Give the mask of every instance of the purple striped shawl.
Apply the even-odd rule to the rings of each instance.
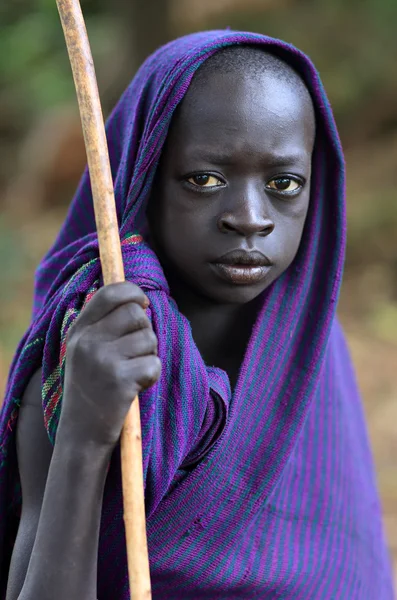
[[[381,514],[362,409],[343,336],[335,317],[345,251],[345,197],[343,156],[331,109],[316,71],[308,58],[288,44],[257,34],[228,31],[201,32],[173,41],[153,54],[141,68],[107,121],[107,132],[127,278],[141,285],[151,300],[150,316],[159,341],[159,352],[163,365],[161,380],[141,397],[148,533],[153,591],[155,599],[330,599],[391,600],[393,596],[389,560],[382,531]],[[233,396],[225,371],[205,365],[194,343],[188,321],[178,312],[155,254],[137,234],[146,235],[145,206],[173,112],[184,95],[197,68],[219,48],[240,43],[259,45],[282,56],[300,72],[313,96],[318,122],[313,167],[311,204],[301,246],[293,265],[265,293],[263,306],[253,330]],[[61,403],[66,333],[71,322],[101,283],[89,177],[85,173],[58,237],[37,271],[32,323],[19,346],[11,370],[0,423],[0,553],[6,564],[18,519],[19,496],[15,452],[15,426],[20,398],[32,373],[43,364],[43,417],[50,439],[54,441]],[[108,477],[104,498],[99,553],[98,600],[125,600],[129,598],[122,512],[119,454],[116,450]],[[214,397],[220,399],[227,418],[195,468],[185,469],[186,458],[195,452]]]

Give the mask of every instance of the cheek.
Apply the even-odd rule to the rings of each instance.
[[[203,251],[203,239],[208,238],[208,224],[204,218],[196,211],[188,210],[180,206],[178,207],[175,202],[168,202],[168,205],[156,214],[155,237],[158,246],[157,250],[161,259],[165,260],[170,266],[174,265],[180,268],[188,266],[190,269],[194,268],[194,264],[201,255]]]
[[[302,202],[295,206],[290,208],[286,213],[278,215],[275,230],[277,241],[277,253],[281,263],[283,263],[283,268],[287,268],[295,257],[299,248],[301,241],[307,216],[309,200],[304,198]]]
[[[208,203],[196,199],[194,200],[184,194],[178,189],[174,189],[174,186],[169,186],[168,192],[162,197],[157,217],[157,230],[164,246],[171,248],[176,247],[189,250],[198,249],[197,244],[203,245],[203,240],[208,236],[213,225],[213,211]]]

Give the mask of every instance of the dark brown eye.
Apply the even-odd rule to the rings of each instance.
[[[266,187],[269,189],[281,192],[292,193],[290,192],[295,192],[302,187],[302,184],[290,177],[279,177],[274,179],[267,183]]]
[[[192,184],[199,187],[206,187],[206,188],[219,186],[223,184],[218,178],[212,175],[208,174],[196,174],[189,177],[187,181]]]

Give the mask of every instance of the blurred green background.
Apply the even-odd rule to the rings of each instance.
[[[388,538],[397,572],[397,204],[396,200],[397,148],[397,34],[397,0],[137,0],[82,0],[92,47],[104,111],[107,114],[143,59],[159,45],[178,35],[200,29],[226,26],[262,32],[291,42],[310,55],[319,70],[333,106],[346,154],[348,181],[349,244],[344,283],[339,312],[349,340],[363,397],[375,458]],[[16,345],[29,322],[34,268],[53,240],[86,162],[72,79],[62,32],[54,0],[15,0],[0,8],[0,390],[4,388],[8,367]]]

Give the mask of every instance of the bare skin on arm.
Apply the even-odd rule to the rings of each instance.
[[[161,367],[157,355],[157,341],[145,312],[147,301],[143,292],[133,284],[127,282],[100,289],[73,325],[68,340],[63,407],[53,452],[44,427],[41,404],[41,383],[40,372],[36,373],[26,391],[22,404],[21,416],[18,426],[18,455],[23,497],[23,511],[10,572],[7,600],[54,599],[65,600],[73,597],[96,600],[98,541],[103,492],[107,470],[111,455],[120,435],[125,416],[135,395],[156,381],[159,376]]]
[[[20,525],[13,555],[13,562],[8,583],[8,597],[13,598],[18,598],[23,585],[35,539],[53,449],[44,426],[41,399],[41,369],[35,373],[28,386],[22,400],[18,422],[17,433],[17,450],[19,470],[21,475],[23,506]]]

